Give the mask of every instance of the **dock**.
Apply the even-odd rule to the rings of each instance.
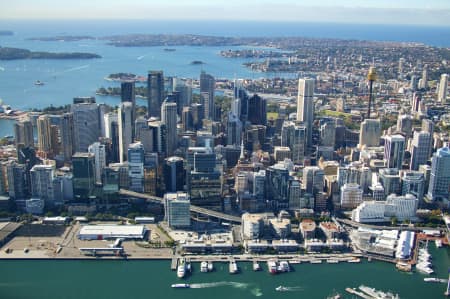
[[[178,262],[178,258],[172,258],[171,263],[171,270],[173,271],[177,270]]]
[[[344,289],[349,293],[355,295],[361,298],[368,299],[374,299],[373,297],[365,294],[354,289],[348,287],[348,288]]]

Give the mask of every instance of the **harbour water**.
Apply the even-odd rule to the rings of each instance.
[[[401,298],[415,299],[426,298],[442,298],[447,284],[437,283],[427,283],[423,281],[424,275],[416,273],[405,273],[397,271],[394,265],[375,261],[356,264],[343,263],[335,264],[309,264],[305,263],[292,265],[293,272],[276,275],[270,275],[265,264],[261,264],[264,271],[253,272],[251,263],[238,262],[241,272],[234,275],[228,274],[228,263],[214,263],[215,271],[210,273],[200,273],[200,263],[193,264],[193,274],[185,279],[178,279],[175,272],[170,271],[170,260],[146,261],[97,260],[73,261],[38,260],[34,261],[8,261],[2,260],[0,264],[3,273],[0,277],[0,297],[5,299],[14,298],[56,299],[63,298],[85,299],[144,298],[213,298],[217,299],[228,298],[327,298],[330,294],[340,293],[342,298],[353,298],[343,290],[347,287],[357,287],[362,284],[382,290],[398,293]],[[447,249],[436,249],[430,245],[437,277],[446,278],[450,259]],[[191,289],[171,289],[173,283],[190,283]],[[286,286],[288,290],[280,293],[274,289],[280,285]]]

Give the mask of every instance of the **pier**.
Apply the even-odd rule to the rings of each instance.
[[[374,299],[373,297],[365,294],[354,289],[350,288],[346,288],[345,290],[349,293],[357,296],[361,298],[368,299]]]

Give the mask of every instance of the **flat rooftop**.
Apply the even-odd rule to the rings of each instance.
[[[124,237],[132,237],[143,236],[145,232],[145,225],[86,225],[81,227],[78,236],[89,235],[99,235],[103,236],[103,238],[123,236]]]

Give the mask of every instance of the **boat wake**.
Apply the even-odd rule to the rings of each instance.
[[[141,60],[147,55],[143,55],[138,57],[137,56],[137,60]]]
[[[248,286],[248,284],[246,283],[233,282],[221,281],[222,282],[203,283],[198,283],[190,284],[190,288],[198,289],[205,288],[209,288],[226,286],[230,286],[234,288],[246,289]]]
[[[4,67],[0,67],[0,71],[5,71],[5,68]]]
[[[257,297],[259,297],[263,295],[262,290],[259,288],[255,288],[251,290],[252,295],[253,295]]]
[[[283,287],[283,291],[292,292],[299,291],[303,291],[304,289],[303,287],[299,286],[293,286],[291,287]]]
[[[63,71],[65,73],[79,70],[84,69],[90,67],[90,64],[86,64],[88,65],[84,65],[68,69]]]

